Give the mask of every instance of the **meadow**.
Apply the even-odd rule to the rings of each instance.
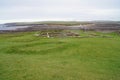
[[[109,33],[89,32],[85,32],[77,31],[82,37],[60,37],[50,38],[37,36],[33,35],[39,32],[28,32],[10,33],[0,34],[0,80],[120,80],[120,35],[117,33]],[[93,34],[95,35],[92,37],[87,37],[85,36],[89,36],[89,34]],[[106,36],[111,36],[109,37],[104,37]],[[97,36],[95,36],[96,33]]]

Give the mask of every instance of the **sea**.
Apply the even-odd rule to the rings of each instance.
[[[10,27],[3,25],[5,24],[0,24],[0,30],[16,30],[22,28],[26,28],[30,26],[8,26]]]

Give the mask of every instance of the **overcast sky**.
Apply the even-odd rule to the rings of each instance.
[[[36,21],[41,20],[39,21],[46,20],[78,20],[82,21],[89,20],[120,20],[120,0],[0,0],[0,23],[5,22],[22,21]]]

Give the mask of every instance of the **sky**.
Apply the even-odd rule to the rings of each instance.
[[[105,20],[120,21],[120,0],[0,0],[0,23],[11,22],[32,21],[52,21],[50,20],[57,21],[86,21],[101,20]]]

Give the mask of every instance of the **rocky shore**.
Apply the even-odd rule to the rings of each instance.
[[[32,31],[47,30],[71,30],[71,29],[75,30],[79,30],[90,31],[88,30],[97,31],[107,31],[105,32],[110,31],[110,32],[113,31],[120,31],[120,24],[118,23],[93,23],[85,25],[77,25],[73,26],[72,24],[72,26],[60,25],[55,25],[41,24],[21,24],[23,25],[18,24],[14,24],[10,23],[12,24],[5,24],[6,27],[12,27],[10,26],[15,27],[19,27],[17,28],[12,30],[0,30],[0,33],[9,32],[21,32]],[[19,28],[21,26],[29,26],[24,28]]]

